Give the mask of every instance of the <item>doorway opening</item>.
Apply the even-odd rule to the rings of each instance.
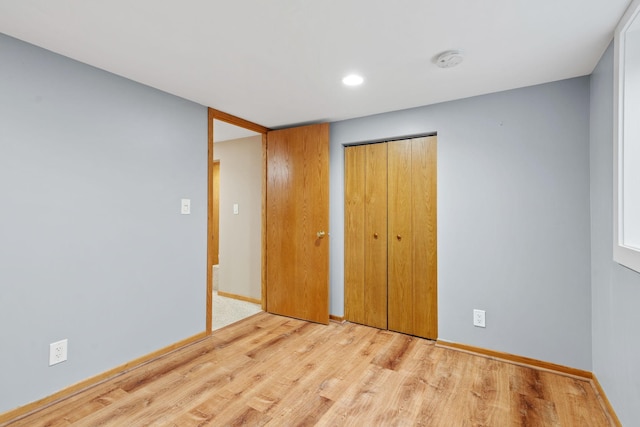
[[[210,332],[259,312],[263,309],[262,272],[263,139],[260,127],[245,127],[233,121],[233,117],[210,109],[209,116],[209,211],[207,297],[207,331]]]
[[[214,258],[214,165],[220,145],[224,128],[241,128],[261,135],[262,160],[249,167],[245,162],[230,168],[248,175],[251,168],[260,173],[261,179],[260,227],[248,228],[253,241],[245,252],[259,249],[260,267],[260,297],[261,309],[273,313],[327,324],[329,320],[328,298],[328,183],[329,124],[325,123],[278,130],[274,131],[243,119],[209,108],[208,135],[208,208],[206,332],[210,334],[213,330]],[[223,213],[238,216],[244,211],[238,201],[224,202],[225,158],[220,158],[220,219]],[[222,242],[226,227],[219,223],[219,288],[223,293],[226,280],[223,275],[229,255]],[[237,197],[242,191],[230,192]],[[293,282],[293,287],[287,288]]]

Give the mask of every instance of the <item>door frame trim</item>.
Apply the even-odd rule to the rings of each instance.
[[[211,335],[212,331],[213,275],[213,247],[212,243],[213,237],[213,202],[212,198],[213,184],[214,140],[214,119],[219,120],[240,127],[262,134],[263,167],[262,180],[262,223],[261,232],[262,236],[261,275],[261,285],[262,291],[261,299],[263,311],[266,307],[266,271],[265,267],[266,257],[265,248],[266,244],[265,231],[266,212],[265,208],[266,194],[266,138],[267,132],[271,129],[227,113],[208,107],[208,134],[207,181],[207,260],[206,287],[206,334]]]

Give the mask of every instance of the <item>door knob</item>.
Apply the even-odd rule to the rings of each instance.
[[[397,240],[399,240],[399,242],[402,238],[402,236],[398,234],[397,236]]]
[[[318,231],[317,233],[317,237],[321,239],[322,238],[324,238],[326,233],[324,232],[326,231]]]
[[[373,236],[376,240],[378,237],[378,233],[374,233]]]

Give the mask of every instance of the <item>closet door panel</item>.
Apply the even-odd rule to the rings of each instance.
[[[387,144],[372,144],[363,146],[366,151],[365,178],[365,234],[364,238],[365,246],[365,301],[364,308],[366,325],[384,329],[387,329]]]
[[[388,329],[413,335],[413,323],[412,242],[411,218],[412,212],[411,187],[411,140],[388,142]]]
[[[437,198],[436,137],[431,137],[412,139],[412,152],[411,157],[412,179],[411,183],[412,203],[413,251],[412,257],[413,267],[413,302],[414,306],[413,334],[419,336],[433,339],[437,339]]]
[[[356,323],[365,324],[365,300],[364,296],[365,284],[365,172],[366,153],[363,146],[345,147],[345,319]]]

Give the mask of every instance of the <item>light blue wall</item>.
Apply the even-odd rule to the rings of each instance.
[[[204,330],[206,246],[206,108],[0,35],[0,330],[0,361],[0,413]],[[639,347],[634,326],[640,324],[636,301],[640,301],[640,275],[611,262],[612,132],[613,55],[610,47],[591,76],[331,124],[331,313],[343,315],[344,177],[343,148],[345,144],[438,132],[439,190],[439,338],[537,358],[595,372],[624,424],[629,425],[640,419]],[[48,342],[69,338],[69,362],[47,367]],[[487,309],[487,329],[479,329],[470,325],[472,308]],[[179,216],[179,198],[192,198],[192,216]]]
[[[591,261],[593,328],[593,369],[624,426],[640,425],[640,342],[639,338],[640,312],[640,274],[612,262],[613,234],[613,82],[613,44],[611,44],[591,76],[590,164],[591,196],[591,234],[592,242]]]
[[[517,354],[586,370],[591,370],[591,318],[589,184],[589,77],[574,79],[435,105],[332,123],[331,130],[331,312],[337,316],[343,313],[344,247],[344,145],[364,141],[391,139],[407,135],[438,132],[438,177],[439,335],[441,339]],[[472,326],[473,308],[486,309],[487,327],[483,329]]]
[[[205,330],[207,108],[87,66],[0,34],[0,348],[0,413],[38,399],[65,387]],[[69,361],[48,368],[48,344],[66,337],[69,341]],[[192,198],[192,216],[180,215],[180,198]]]

